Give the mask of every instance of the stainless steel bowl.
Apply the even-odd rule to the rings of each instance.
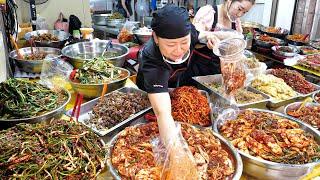
[[[291,116],[287,113],[290,111],[296,110],[299,109],[303,102],[296,102],[294,103],[289,104],[285,107],[284,112],[284,114],[289,115],[287,116]],[[308,102],[304,105],[307,107],[319,107],[320,109],[320,105],[316,103],[312,103]],[[313,126],[309,124],[311,126],[315,128],[315,129],[319,129],[317,128],[319,127]]]
[[[133,33],[137,38],[140,42],[144,44],[145,43],[152,37],[152,30],[150,29],[144,29],[140,28],[140,29],[133,31]]]
[[[320,162],[309,163],[301,165],[293,165],[289,164],[277,163],[261,159],[255,157],[242,152],[238,150],[242,158],[244,165],[244,172],[249,175],[258,179],[270,179],[285,180],[289,180],[298,179],[309,172],[311,168],[320,163]],[[283,117],[294,121],[300,125],[300,128],[314,136],[317,143],[320,144],[320,132],[316,130],[309,125],[306,124],[301,121],[286,115],[279,113],[271,111],[258,109],[248,109],[254,111],[271,113],[281,117]],[[220,133],[219,129],[225,122],[220,116],[215,122],[213,127],[215,132]],[[231,119],[229,117],[233,117],[232,112],[224,114],[224,119]]]
[[[316,93],[314,93],[312,97],[314,102],[320,104],[320,103],[319,99],[317,102],[316,97],[316,96],[320,94],[320,92]]]
[[[104,84],[85,84],[77,83],[70,81],[71,85],[75,91],[83,95],[84,97],[89,98],[95,98],[101,96],[101,92],[102,94]],[[107,83],[107,91],[106,93],[110,92],[123,87],[125,85],[126,81],[130,75],[130,72],[127,70],[123,68],[121,68],[117,67],[122,71],[121,74],[122,74],[121,78],[114,81]]]
[[[106,25],[110,27],[116,27],[120,28],[124,25],[125,21],[125,19],[107,19],[106,21]]]
[[[239,154],[235,148],[226,140],[220,135],[212,131],[213,135],[220,140],[222,147],[228,152],[231,157],[229,157],[233,160],[232,162],[235,168],[235,171],[232,178],[231,176],[230,179],[235,180],[239,180],[241,177],[243,169],[243,166],[241,158]],[[111,173],[116,180],[120,180],[122,179],[118,172],[113,166],[111,160],[113,149],[114,146],[119,136],[122,132],[122,131],[117,134],[109,141],[108,145],[109,149],[107,153],[107,164]],[[141,125],[142,124],[138,124],[137,126]]]
[[[100,41],[82,42],[70,45],[62,49],[62,54],[70,59],[70,63],[76,68],[80,68],[82,65],[84,61],[92,60],[93,58],[101,56],[105,48],[109,41],[105,40],[104,41]],[[125,46],[120,44],[114,43],[112,43],[113,47],[114,48],[109,48],[108,51],[115,51],[122,55],[112,58],[107,59],[113,64],[118,67],[122,67],[125,61],[125,57],[129,54],[129,49]]]
[[[106,26],[107,24],[107,19],[113,14],[93,14],[92,16],[92,20],[93,24],[102,26]]]
[[[287,57],[292,57],[298,54],[299,53],[299,49],[295,47],[291,46],[274,46],[271,48],[273,51],[273,52],[279,55]],[[286,47],[288,48],[293,52],[287,52],[281,51],[278,49],[282,47]]]
[[[53,118],[57,118],[63,115],[66,109],[66,107],[69,102],[71,98],[71,94],[67,91],[68,90],[62,89],[62,94],[63,92],[66,96],[67,94],[67,100],[61,106],[56,109],[41,115],[34,117],[29,118],[11,119],[0,119],[0,129],[11,127],[19,123],[37,123],[43,121],[49,121],[53,119]]]
[[[26,33],[25,36],[24,36],[27,41],[31,39],[31,36],[38,36],[42,34],[48,33],[53,35],[57,37],[60,40],[58,41],[35,41],[36,46],[41,47],[47,47],[62,48],[65,44],[68,39],[71,35],[68,33],[63,31],[53,30],[36,30],[38,31],[34,31]]]
[[[18,59],[17,50],[16,50],[9,52],[9,58],[10,58],[16,62],[19,68],[26,72],[35,73],[41,73],[42,66],[43,62],[43,60],[30,60]],[[56,57],[62,56],[61,55],[61,50],[56,48],[46,47],[34,47],[33,50],[35,52],[44,52],[48,54],[49,55],[53,55]],[[19,49],[22,56],[30,55],[31,53],[31,48],[29,47],[25,48],[23,48]]]

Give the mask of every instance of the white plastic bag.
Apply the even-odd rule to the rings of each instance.
[[[42,69],[40,77],[40,83],[52,89],[63,88],[67,88],[69,83],[69,78],[71,71],[72,73],[73,68],[70,64],[66,62],[59,57],[51,56],[53,55],[48,55],[43,61]]]

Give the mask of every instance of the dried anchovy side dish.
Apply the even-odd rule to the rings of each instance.
[[[172,115],[173,117],[176,121],[185,122],[196,125],[207,126],[211,125],[210,113],[210,109],[207,97],[206,97],[199,92],[195,87],[188,86],[184,86],[182,87],[177,88],[172,92],[170,93],[172,108]]]
[[[66,94],[59,92],[55,92],[44,86],[38,83],[25,80],[14,79],[10,79],[0,84],[0,119],[28,118],[38,116],[56,109],[66,102],[67,98],[68,98]]]
[[[120,133],[113,147],[111,158],[112,165],[118,172],[122,179],[126,180],[127,179],[160,179],[160,175],[162,167],[157,166],[152,148],[151,141],[159,136],[157,124],[156,122],[146,124],[137,126],[128,127]],[[227,179],[231,177],[235,171],[230,154],[223,148],[220,141],[212,133],[210,129],[202,130],[198,129],[187,124],[181,124],[181,130],[183,136],[187,142],[196,162],[198,171],[198,179]]]
[[[125,93],[117,91],[114,91],[103,98],[103,100],[99,101],[93,109],[92,113],[88,119],[83,122],[90,127],[95,128],[100,131],[103,131],[109,129],[133,115],[145,109],[150,106],[150,101],[149,103],[148,97],[140,93],[135,92],[133,93]]]
[[[316,91],[316,87],[311,83],[307,81],[303,75],[298,72],[294,70],[290,70],[285,68],[286,69],[273,69],[271,70],[271,74],[277,77],[282,79],[291,87],[296,91],[303,94],[308,94],[313,92]]]
[[[0,131],[0,176],[2,180],[25,179],[39,179],[43,180],[50,179],[95,179],[100,171],[104,168],[106,159],[105,155],[106,151],[100,139],[92,132],[82,125],[60,119],[54,119],[49,123],[27,124],[19,124],[7,130]]]
[[[314,136],[300,128],[299,124],[288,119],[266,112],[256,112],[252,110],[246,110],[241,112],[235,120],[228,120],[219,128],[220,132],[225,138],[229,139],[234,146],[241,151],[249,155],[262,159],[274,162],[289,164],[304,164],[320,161],[320,145],[315,140]]]

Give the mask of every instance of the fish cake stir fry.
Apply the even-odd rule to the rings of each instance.
[[[111,159],[112,164],[118,171],[122,179],[160,179],[162,167],[156,164],[155,159],[155,155],[152,150],[151,140],[159,136],[157,124],[155,122],[133,127],[129,127],[121,132],[113,148]],[[181,128],[182,134],[188,144],[197,165],[198,175],[198,179],[225,179],[232,176],[235,170],[229,155],[227,151],[222,146],[219,139],[215,138],[210,129],[201,130],[186,124],[181,124]]]
[[[315,140],[314,136],[300,128],[299,124],[288,119],[266,112],[255,112],[251,110],[241,111],[236,120],[228,120],[225,124],[220,127],[220,131],[223,136],[231,141],[234,146],[241,151],[252,156],[273,162],[289,164],[302,164],[320,161],[320,145]]]

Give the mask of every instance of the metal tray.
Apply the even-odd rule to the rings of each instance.
[[[210,115],[209,113],[210,119],[213,125],[215,118],[213,112],[212,106],[209,94],[207,91],[203,90],[198,90],[198,92],[206,97],[207,99],[210,110]],[[169,93],[170,93],[176,88],[169,88],[168,91],[169,89]],[[194,125],[194,126],[198,127],[202,127],[199,125]],[[212,126],[211,124],[210,126]]]
[[[315,165],[320,164],[318,162],[309,163],[301,165],[297,165],[278,163],[273,162],[261,159],[247,154],[242,152],[243,151],[238,151],[242,157],[244,165],[244,172],[251,176],[256,177],[254,178],[261,179],[263,176],[263,179],[276,179],[280,180],[293,179],[298,179],[302,176],[308,173]],[[309,125],[306,124],[301,121],[280,113],[265,110],[257,109],[249,109],[251,110],[261,112],[265,112],[277,115],[278,116],[286,118],[295,122],[299,124],[300,128],[313,135],[317,143],[320,144],[320,132],[316,130]],[[226,122],[221,118],[216,120],[214,126],[214,131],[220,134],[219,130],[220,126]],[[232,114],[225,114],[225,117],[232,117]]]
[[[85,123],[84,122],[84,121],[89,119],[90,117],[90,113],[92,113],[92,110],[95,105],[99,102],[100,98],[95,98],[97,99],[94,99],[81,105],[80,113],[78,121],[90,128],[96,133],[101,136],[104,136],[112,132],[117,129],[122,127],[134,120],[142,116],[151,110],[151,106],[133,115],[109,129],[107,129],[103,131],[98,130]],[[122,88],[117,90],[117,91],[125,93],[134,92],[140,93],[147,96],[147,93],[141,90],[134,88],[128,87],[124,87]],[[71,117],[72,112],[72,108],[71,110],[67,111],[66,115]],[[112,95],[112,92],[108,93],[104,96]]]
[[[232,180],[239,180],[241,177],[243,169],[243,166],[241,158],[239,154],[232,144],[227,141],[227,140],[217,133],[211,131],[215,137],[219,139],[223,148],[229,153],[229,157],[234,161],[232,161],[235,168],[235,170]],[[120,180],[122,179],[118,172],[113,166],[111,160],[111,159],[113,148],[119,136],[122,132],[122,131],[117,134],[109,141],[108,146],[109,148],[107,154],[107,165],[111,173],[116,180]],[[134,126],[138,126],[142,124],[138,124]],[[201,128],[199,129],[203,129],[205,128]],[[146,123],[141,123],[144,124]],[[200,127],[195,127],[198,128]]]
[[[213,75],[201,76],[193,77],[193,80],[196,81],[201,89],[205,89],[212,93],[213,97],[218,100],[222,101],[223,103],[230,104],[230,101],[220,93],[212,89],[204,83],[210,83],[214,82],[217,83],[222,84],[222,78],[221,74],[216,74],[218,75]],[[266,106],[269,100],[270,100],[270,96],[267,95],[251,87],[247,87],[247,90],[256,93],[260,94],[266,99],[264,100],[263,100],[255,102],[243,104],[236,104],[237,107],[241,109],[252,108],[257,108],[266,109]]]
[[[296,91],[295,91],[298,95],[297,100],[305,99],[306,97],[310,97],[315,93],[319,92],[320,90],[320,86],[308,81],[310,83],[316,88],[316,90],[312,92],[307,94],[303,94]],[[270,74],[270,71],[273,69],[268,69],[266,72],[266,74]]]
[[[288,111],[295,110],[297,110],[299,107],[300,109],[300,107],[303,102],[294,102],[296,103],[292,103],[286,106],[284,110],[284,114],[286,114],[286,115],[296,119],[301,120],[298,118],[293,117],[289,115],[288,115]],[[319,107],[320,109],[320,105],[316,103],[312,103],[308,102],[304,105],[307,107]],[[314,128],[319,130],[318,127],[314,126],[313,126],[309,124],[311,126]]]

